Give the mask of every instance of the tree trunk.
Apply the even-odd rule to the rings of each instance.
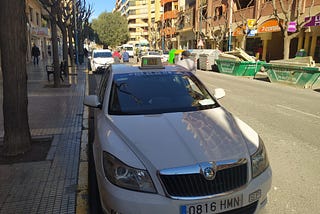
[[[286,36],[285,38],[284,36],[284,54],[283,59],[289,59],[289,55],[290,49],[291,38],[290,38]]]
[[[64,29],[61,29],[63,42],[63,59],[67,64],[68,66],[68,51],[67,32],[66,28],[62,28]]]
[[[51,18],[51,22],[52,38],[52,44],[53,56],[54,74],[54,87],[60,87],[60,72],[59,55],[58,48],[57,29],[57,24],[55,19],[53,18]],[[55,13],[56,14],[57,14],[55,6],[54,5],[51,9],[53,17],[56,17]]]
[[[1,62],[3,77],[3,107],[4,129],[4,153],[8,156],[14,156],[26,152],[31,147],[31,137],[28,120],[28,107],[27,84],[26,58],[27,44],[27,21],[25,13],[25,0],[1,0],[0,7],[0,29],[2,29],[0,32]]]
[[[74,64],[74,54],[73,45],[72,41],[73,41],[72,24],[71,26],[68,26],[68,36],[69,40],[68,38],[69,42],[69,53],[71,64],[72,67]]]
[[[244,50],[246,49],[246,42],[247,36],[245,35],[244,34],[241,40],[240,47],[240,48]]]

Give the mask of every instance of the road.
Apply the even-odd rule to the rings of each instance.
[[[197,76],[211,89],[219,87],[224,88],[226,92],[226,96],[219,101],[222,105],[247,123],[258,132],[264,141],[268,151],[269,159],[273,172],[273,183],[268,199],[268,204],[262,212],[262,214],[309,213],[320,213],[320,140],[320,90],[302,89],[258,80],[232,76],[213,72],[203,71],[198,71]]]

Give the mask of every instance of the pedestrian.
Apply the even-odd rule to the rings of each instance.
[[[126,50],[125,48],[122,54],[122,59],[124,63],[127,62],[129,62],[129,54]]]
[[[32,49],[32,53],[31,54],[33,58],[33,62],[35,66],[36,63],[38,66],[39,62],[40,50],[36,45],[34,42]]]
[[[114,62],[116,63],[120,63],[121,58],[121,54],[116,50],[115,50],[112,55],[113,59],[114,57]]]
[[[186,51],[183,51],[181,55],[182,55],[182,59],[177,62],[176,64],[186,68],[194,73],[196,72],[196,66],[194,60],[190,59],[190,55],[191,55],[189,51],[185,50]]]

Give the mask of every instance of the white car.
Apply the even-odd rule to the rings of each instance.
[[[145,214],[171,214],[256,213],[267,203],[267,194],[271,187],[272,173],[263,141],[255,131],[220,105],[217,100],[223,97],[225,93],[223,89],[216,89],[213,95],[208,90],[193,73],[182,67],[174,65],[164,66],[158,64],[159,58],[146,57],[142,59],[141,66],[123,65],[113,65],[109,67],[102,77],[97,95],[90,95],[85,97],[84,104],[95,109],[95,130],[93,146],[93,153],[101,202],[104,213]]]
[[[93,50],[92,55],[89,59],[90,59],[90,65],[91,69],[93,72],[97,72],[101,70],[102,69],[104,69],[109,66],[109,65],[114,63],[114,59],[113,59],[111,50],[105,49],[101,49],[103,50]]]

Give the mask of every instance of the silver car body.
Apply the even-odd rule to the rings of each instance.
[[[201,209],[198,213],[214,213],[236,209],[243,209],[253,207],[251,213],[256,213],[267,203],[267,194],[271,187],[272,172],[269,165],[258,177],[252,178],[251,156],[258,150],[260,137],[252,128],[220,106],[215,108],[197,111],[142,115],[108,115],[108,104],[112,81],[112,74],[118,72],[140,72],[136,69],[113,65],[110,74],[102,107],[95,110],[95,139],[93,145],[93,150],[101,201],[105,213],[131,213],[135,214],[139,213],[194,214]],[[205,172],[206,166],[213,167],[217,176],[219,171],[245,165],[245,179],[243,183],[235,188],[215,194],[200,195],[196,196],[180,195],[176,191],[184,188],[190,191],[199,192],[193,188],[204,188],[197,181],[183,180],[186,184],[176,183],[171,187],[167,185],[166,177],[188,176],[199,175],[203,181],[208,182],[201,176],[206,176]],[[134,168],[147,170],[156,189],[156,193],[149,193],[129,190],[115,185],[106,178],[103,165],[103,151],[107,151],[127,165]],[[84,103],[90,106],[95,106],[94,102],[88,96]],[[233,176],[229,183],[237,183],[238,176]],[[177,70],[182,68],[173,65],[170,69]]]

